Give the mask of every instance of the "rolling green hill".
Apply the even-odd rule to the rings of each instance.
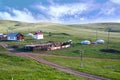
[[[69,26],[78,28],[89,29],[96,30],[105,31],[109,31],[106,29],[111,28],[111,31],[109,32],[120,32],[120,23],[91,23],[89,24],[80,24],[68,25]]]
[[[59,64],[70,68],[73,69],[92,74],[108,77],[111,79],[119,80],[120,78],[118,77],[120,74],[120,65],[118,64],[120,59],[120,54],[118,53],[112,52],[114,53],[103,52],[99,50],[103,49],[107,49],[106,48],[108,37],[108,31],[107,33],[108,28],[111,28],[110,32],[110,36],[109,40],[110,40],[109,44],[109,48],[118,51],[120,51],[120,23],[103,23],[83,24],[62,24],[46,22],[38,23],[28,23],[13,21],[0,21],[0,33],[15,32],[20,32],[24,34],[25,35],[29,32],[30,32],[34,33],[35,31],[42,30],[44,34],[44,40],[35,40],[31,37],[24,36],[24,40],[25,39],[23,42],[11,41],[3,41],[7,44],[12,45],[10,46],[16,45],[20,46],[17,48],[20,50],[22,50],[24,45],[34,43],[34,44],[43,43],[50,41],[63,42],[70,39],[73,40],[73,44],[69,48],[56,50],[54,51],[39,51],[33,52],[39,55],[40,54],[50,54],[60,56],[75,56],[79,57],[75,59],[66,58],[66,60],[62,58],[46,57],[40,57],[49,61],[55,62],[56,60],[56,64]],[[39,64],[35,62],[32,60],[12,55],[4,54],[5,53],[6,53],[4,49],[1,46],[0,49],[0,61],[3,61],[0,63],[1,67],[1,71],[0,75],[2,75],[0,78],[0,79],[4,80],[8,79],[8,80],[12,78],[10,77],[16,78],[18,79],[22,77],[22,79],[29,79],[28,75],[25,74],[29,72],[29,76],[33,79],[37,79],[34,77],[38,77],[42,75],[43,72],[48,78],[49,79],[47,80],[52,79],[55,77],[59,77],[59,79],[62,79],[61,75],[59,75],[61,76],[54,74],[58,72],[56,70],[55,73],[50,72],[42,68],[47,67],[45,68],[49,70],[48,66],[41,64]],[[89,40],[93,42],[96,40],[96,33],[97,35],[97,39],[104,39],[106,44],[88,45],[82,45],[78,43],[83,40]],[[86,67],[83,68],[79,66],[79,60],[80,53],[77,51],[79,50],[83,51],[83,58],[84,66]],[[66,80],[68,77],[71,79],[77,79],[72,76],[71,74],[70,78],[66,73],[63,73],[64,76],[63,76]],[[39,68],[44,70],[46,71],[42,71],[41,69],[41,73],[39,73]],[[48,36],[49,34],[50,31],[52,34],[52,36]],[[46,79],[44,75],[43,77],[40,78]],[[50,70],[54,71],[51,67]],[[6,73],[8,77],[6,77],[5,79]],[[31,63],[30,65],[26,63]],[[21,59],[23,60],[21,63]],[[8,73],[7,71],[9,71],[9,75]],[[34,69],[34,70],[32,69],[33,67]],[[94,69],[94,71],[91,70]],[[33,75],[30,74],[33,73]],[[21,76],[21,77],[19,76],[20,74]],[[112,60],[112,65],[111,63]],[[96,64],[101,64],[99,65]],[[48,74],[50,73],[51,75]],[[20,66],[19,64],[20,62]],[[29,65],[29,69],[28,67]],[[109,75],[108,73],[109,71]]]
[[[28,32],[32,32],[34,33],[35,31],[42,30],[44,33],[44,37],[45,37],[44,41],[46,41],[46,42],[50,40],[57,41],[62,41],[62,42],[69,39],[72,39],[74,43],[78,43],[83,40],[89,40],[93,42],[96,40],[96,37],[97,36],[97,40],[98,39],[104,39],[106,44],[102,46],[106,46],[108,38],[108,32],[105,30],[109,27],[110,27],[112,32],[110,32],[110,47],[113,48],[117,49],[118,50],[120,49],[119,45],[120,41],[120,35],[119,37],[120,33],[119,31],[120,29],[120,23],[101,23],[85,24],[70,24],[72,25],[65,24],[67,25],[63,24],[53,23],[48,22],[34,23],[29,23],[13,21],[0,21],[0,31],[1,29],[0,33],[2,32],[7,33],[7,28],[8,30],[8,32],[22,32],[25,36]],[[28,37],[25,37],[25,41],[22,43],[21,44],[23,45],[27,43],[27,44],[34,43],[36,42],[31,39],[28,39]],[[51,33],[55,36],[49,37],[48,36],[48,32],[53,32]],[[116,30],[118,30],[118,32],[116,31],[117,32],[112,31],[113,29]],[[39,43],[41,41],[35,41]],[[89,49],[87,50],[91,52],[93,52],[89,50]],[[97,31],[97,35],[96,34],[96,30]],[[79,47],[74,48],[76,49]],[[14,42],[13,43],[14,45]]]
[[[62,29],[62,31],[69,30],[73,30],[77,28],[78,29],[83,29],[87,30],[85,29],[89,30],[87,29],[94,30],[107,31],[108,28],[111,28],[110,32],[120,32],[120,23],[97,23],[83,24],[73,24],[67,25],[69,24],[64,24],[52,23],[48,22],[34,23],[16,22],[18,21],[8,21],[0,20],[0,28],[4,33],[6,30],[15,31],[30,31],[28,30],[32,31],[41,30],[47,31],[51,31],[58,32],[59,29],[59,33]]]
[[[69,25],[54,23],[47,22],[35,23],[28,23],[13,21],[2,21],[1,19],[0,24],[0,31],[1,29],[0,33],[5,32],[3,33],[12,32],[32,32],[36,31],[41,30],[44,32],[60,33],[65,33],[70,34],[75,36],[80,37],[84,39],[88,39],[90,38],[95,39],[96,37],[96,30],[98,34],[98,38],[106,39],[107,35],[107,32],[108,28],[111,28],[110,33],[111,31],[111,39],[115,39],[119,41],[118,38],[119,40],[120,30],[120,23],[101,23],[85,24],[73,24]],[[116,39],[117,37],[118,39]],[[113,41],[115,40],[111,40]]]
[[[53,79],[60,80],[69,80],[67,79],[72,80],[70,79],[75,80],[84,80],[86,79],[78,76],[76,76],[63,72],[57,70],[52,67],[46,65],[41,63],[39,63],[31,59],[26,58],[18,56],[12,55],[14,54],[10,54],[2,53],[0,51],[0,80],[55,80]]]

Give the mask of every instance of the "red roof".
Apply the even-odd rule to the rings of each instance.
[[[38,32],[36,32],[35,35],[38,34],[36,35],[41,35],[43,33],[40,31]]]

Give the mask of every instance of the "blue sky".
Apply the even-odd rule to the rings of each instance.
[[[27,22],[52,22],[59,23],[70,24],[75,23],[79,24],[84,23],[88,23],[105,22],[120,22],[120,0],[0,0],[0,20],[11,20]]]

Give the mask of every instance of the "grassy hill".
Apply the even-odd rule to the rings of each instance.
[[[119,31],[120,29],[119,24],[120,26],[120,23],[103,23],[85,24],[76,24],[72,25],[53,23],[48,22],[36,23],[28,23],[13,21],[0,21],[1,24],[0,25],[1,32],[6,32],[6,29],[9,29],[9,32],[22,32],[25,36],[29,31],[30,32],[34,33],[35,31],[42,30],[44,33],[44,38],[46,39],[39,41],[40,40],[35,41],[30,37],[25,37],[25,41],[20,43],[16,42],[8,42],[8,44],[18,44],[22,47],[26,44],[37,43],[44,42],[42,43],[49,41],[58,41],[62,42],[66,41],[70,39],[72,39],[74,44],[72,45],[74,46],[68,49],[62,50],[64,51],[59,52],[59,50],[52,52],[55,54],[60,54],[67,55],[66,53],[72,53],[68,55],[74,54],[75,55],[79,55],[73,51],[80,49],[86,51],[85,56],[90,57],[105,57],[103,58],[110,56],[114,58],[116,57],[119,58],[119,56],[106,54],[105,55],[101,55],[100,49],[106,48],[108,37],[108,32],[106,32],[106,30],[110,25],[113,30],[113,28]],[[120,33],[118,32],[110,32],[110,43],[109,47],[115,49],[120,50],[119,44],[120,42]],[[95,46],[84,45],[77,44],[79,43],[83,40],[89,40],[93,42],[96,40],[96,29],[98,29],[97,32],[97,38],[99,39],[103,39],[105,40],[105,44],[103,45],[97,45],[94,47]],[[48,36],[48,32],[51,32],[52,34],[52,36],[50,37]],[[90,54],[93,53],[95,54]]]
[[[97,30],[104,31],[108,31],[108,28],[111,28],[110,32],[120,32],[120,23],[92,23],[88,24],[80,24],[68,25],[69,26],[79,28],[88,29]]]
[[[1,53],[1,50],[0,52],[0,80],[55,80],[53,79],[58,80],[72,80],[70,79],[75,80],[84,80],[86,79],[78,76],[76,76],[63,72],[59,71],[49,66],[45,65],[41,63],[39,63],[33,60],[26,58],[18,56],[16,56],[12,54]]]
[[[81,69],[78,64],[79,64],[79,58],[74,59],[76,60],[71,59],[67,59],[63,62],[64,59],[51,57],[43,57],[44,59],[55,62],[56,61],[60,61],[55,63],[77,70],[85,72],[92,74],[98,75],[111,78],[112,79],[120,79],[118,76],[120,75],[120,64],[117,63],[119,63],[120,55],[119,53],[112,53],[102,52],[99,50],[104,49],[105,49],[107,44],[108,34],[107,29],[110,28],[111,28],[110,35],[110,39],[109,48],[115,49],[116,50],[120,50],[120,27],[120,23],[104,23],[84,24],[62,24],[45,22],[39,23],[28,23],[13,21],[0,21],[0,33],[15,32],[20,32],[24,34],[25,35],[29,32],[30,32],[34,33],[35,31],[42,30],[44,34],[44,40],[35,40],[31,37],[27,37],[27,36],[24,37],[25,41],[21,42],[9,41],[3,41],[6,43],[10,45],[19,45],[19,48],[17,49],[22,49],[22,48],[25,44],[29,44],[33,43],[35,44],[40,43],[44,43],[50,41],[56,41],[63,42],[68,40],[71,39],[73,40],[73,43],[70,48],[57,50],[53,51],[40,51],[36,53],[41,54],[51,54],[59,56],[63,55],[66,56],[80,56],[80,54],[78,51],[78,50],[82,50],[84,52],[83,55],[83,60],[85,68],[83,68]],[[34,75],[28,74],[32,77],[30,78],[37,79],[34,77],[40,77],[38,76],[43,75],[37,72],[39,72],[38,67],[39,69],[38,63],[37,63],[33,61],[24,59],[23,62],[19,62],[24,58],[19,58],[15,56],[11,55],[4,54],[5,50],[4,51],[2,47],[0,47],[0,61],[3,61],[0,65],[2,65],[2,71],[0,74],[2,74],[2,77],[0,77],[3,80],[9,79],[10,80],[11,76],[11,74],[13,74],[12,76],[18,79],[21,78],[17,75],[22,75],[20,76],[24,78],[22,79],[29,79],[25,73],[33,73]],[[96,32],[97,34],[97,38],[99,39],[103,39],[105,40],[105,44],[93,45],[82,45],[78,43],[83,40],[89,40],[93,42],[96,40]],[[53,73],[48,71],[41,71],[41,73],[44,73],[50,80],[56,77],[62,80],[61,75],[55,75],[57,73]],[[10,71],[7,78],[4,78],[5,74],[7,74],[7,70]],[[46,69],[50,69],[49,68],[45,66],[47,65],[39,64],[46,67]],[[52,36],[48,36],[49,34],[50,31],[52,34]],[[66,79],[68,76],[66,75],[64,76],[62,76]],[[74,79],[76,79],[77,78],[71,77],[69,78]],[[35,68],[35,73],[34,71],[31,67],[33,68]],[[49,77],[47,73],[49,73],[51,74]],[[109,71],[110,74],[109,74],[105,71]],[[26,64],[28,63],[31,63],[31,65]],[[45,67],[40,67],[40,69],[44,68]],[[71,62],[72,62],[72,64],[68,64]],[[70,66],[72,65],[77,65],[75,66]],[[27,68],[29,65],[30,67],[30,68]],[[101,70],[98,70],[98,66],[99,68]],[[103,72],[99,72],[102,70],[103,70]],[[43,78],[44,76],[41,78],[45,79],[47,78]],[[100,64],[101,65],[96,65],[96,64]],[[18,61],[18,63],[16,62],[14,61]],[[15,66],[14,68],[14,64],[15,62]],[[6,67],[6,65],[8,66],[10,67]],[[37,74],[39,75],[37,76],[35,75]],[[94,71],[91,70],[94,69]],[[54,75],[54,77],[50,77],[53,76]],[[103,61],[105,60],[106,62]],[[112,60],[112,65],[111,63]],[[115,62],[114,60],[115,58]],[[114,63],[114,67],[113,65]],[[20,74],[19,72],[20,70]]]
[[[66,39],[65,38],[63,39],[58,39],[62,41],[64,41],[62,40],[73,39],[75,43],[76,41],[77,43],[81,41],[82,40],[87,40],[85,39],[92,41],[93,43],[96,39],[96,37],[99,39],[104,39],[107,43],[108,35],[107,29],[110,28],[111,28],[110,33],[110,42],[115,45],[111,45],[114,47],[117,44],[117,46],[119,42],[120,44],[120,35],[119,37],[120,33],[120,23],[101,23],[85,24],[73,24],[69,25],[54,23],[47,22],[35,23],[27,23],[23,22],[11,21],[5,21],[1,20],[0,23],[0,31],[1,29],[0,33],[15,32],[20,32],[24,33],[25,36],[28,32],[33,32],[41,30],[44,32],[44,35],[47,35],[49,31],[50,32],[54,34],[58,34],[57,33],[60,35],[56,35],[56,38],[60,36],[61,34],[64,37],[66,37]],[[62,34],[72,35],[71,36],[67,37]],[[56,40],[55,38],[54,40]]]
[[[110,78],[112,80],[118,80],[120,79],[119,75],[120,77],[120,71],[119,73],[120,69],[120,62],[119,62],[120,60],[114,59],[104,59],[88,58],[83,58],[83,62],[82,60],[81,62],[79,57],[74,58],[70,58],[57,56],[39,56],[42,57],[44,59],[55,63],[69,68],[79,71],[88,73],[104,77]]]
[[[65,31],[67,29],[73,30],[72,29],[75,28],[73,29],[77,28],[86,29],[94,30],[107,31],[108,28],[111,28],[111,32],[120,32],[120,23],[97,23],[83,24],[71,24],[67,25],[69,24],[64,24],[54,23],[48,22],[34,23],[28,23],[22,22],[12,21],[0,20],[0,29],[3,31],[7,31],[4,29],[8,29],[13,31],[28,30],[32,31],[33,30],[34,31],[40,29],[41,30],[42,28],[45,32],[46,30],[49,31],[56,31],[58,29],[64,30],[63,29],[60,28],[64,28]],[[69,28],[73,28],[71,29]]]
[[[62,29],[67,30],[67,29],[70,30],[77,28],[80,29],[78,28],[83,29],[98,30],[103,31],[107,31],[108,28],[111,28],[111,31],[109,32],[120,32],[120,23],[97,23],[83,24],[65,24],[67,25],[63,24],[55,23],[48,22],[34,23],[28,23],[22,22],[12,21],[0,20],[0,28],[2,31],[6,31],[8,29],[12,31],[22,31],[20,30],[28,31],[26,30],[34,31],[40,29],[40,30],[49,31],[55,31],[59,29],[64,30]],[[70,29],[71,28],[73,29]]]
[[[101,23],[85,24],[73,24],[69,25],[54,23],[47,22],[37,23],[27,23],[23,22],[11,21],[5,21],[1,20],[0,23],[0,31],[1,29],[0,33],[15,32],[20,32],[24,33],[33,32],[40,30],[42,30],[44,32],[60,33],[66,33],[74,36],[79,37],[82,39],[86,39],[95,40],[96,38],[96,30],[97,32],[97,37],[98,39],[102,39],[107,40],[108,32],[107,34],[108,28],[111,28],[110,33],[111,31],[110,35],[111,41],[118,42],[119,42],[120,38],[119,36],[120,34],[120,23]]]
[[[2,21],[1,19],[0,24],[0,30],[1,30],[0,32],[5,32],[3,33],[12,32],[31,32],[41,30],[45,32],[61,33],[66,33],[77,36],[88,38],[95,38],[96,34],[96,30],[97,30],[99,35],[98,35],[100,38],[103,37],[105,38],[107,34],[106,32],[108,31],[108,28],[111,28],[110,32],[112,32],[111,35],[111,37],[119,36],[120,28],[120,23],[102,23],[86,24],[77,24],[69,25],[54,23],[47,22],[37,23],[28,23],[13,21]],[[115,32],[117,33],[112,33]]]
[[[57,27],[58,30],[60,25],[61,28],[63,28],[63,25],[62,24],[50,23],[49,22],[37,23],[36,24],[35,23],[24,23],[24,22],[17,22],[17,21],[0,21],[0,28],[2,30],[2,32],[6,32],[6,30],[9,30],[9,32],[16,32],[16,31],[20,31],[20,32],[22,31],[23,32],[23,31],[36,31],[36,30],[43,30],[43,31],[55,31],[55,29],[54,28],[56,28]],[[54,29],[54,30],[53,30]]]

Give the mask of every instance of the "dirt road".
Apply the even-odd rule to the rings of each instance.
[[[92,75],[85,73],[73,70],[59,65],[53,63],[39,58],[37,56],[33,56],[33,53],[32,55],[28,53],[17,53],[17,55],[27,57],[37,61],[41,63],[43,63],[53,67],[61,71],[63,71],[77,76],[81,76],[89,79],[90,80],[90,79],[97,80],[109,80],[111,79],[103,78],[98,76]]]
[[[85,73],[74,70],[73,70],[69,68],[64,67],[56,64],[42,59],[35,55],[31,53],[22,52],[16,51],[12,48],[8,47],[6,48],[11,52],[9,53],[13,53],[19,56],[21,56],[25,57],[30,58],[36,61],[47,65],[50,66],[54,67],[54,68],[59,70],[65,72],[78,76],[81,76],[87,78],[89,80],[110,80],[110,79],[97,76]],[[3,44],[2,43],[2,45],[3,45]],[[4,45],[4,47],[5,47],[5,46]]]

